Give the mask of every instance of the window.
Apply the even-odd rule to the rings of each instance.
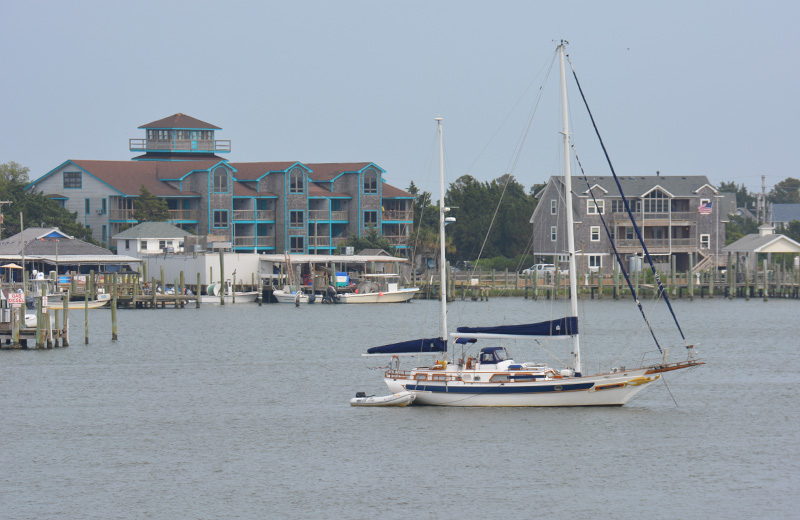
[[[228,193],[228,175],[226,169],[222,167],[219,167],[214,170],[213,176],[214,186],[214,193]]]
[[[128,250],[130,249],[130,241],[131,240],[127,239],[125,241],[125,249]]]
[[[710,234],[701,234],[700,237],[700,247],[703,249],[710,249]]]
[[[365,194],[374,194],[378,193],[377,179],[378,175],[376,171],[372,170],[367,170],[363,175],[363,190]]]
[[[550,231],[550,237],[551,241],[555,242],[557,239],[557,227],[555,226],[551,226]]]
[[[63,172],[63,187],[67,189],[78,189],[82,188],[82,172]]]
[[[633,240],[634,238],[634,228],[632,227],[626,227],[625,230],[625,238],[628,240]]]
[[[105,224],[101,226],[101,230],[102,242],[105,243],[107,242],[107,227]]]
[[[593,215],[594,214],[604,214],[604,209],[605,201],[601,199],[595,200],[587,200],[587,214]]]
[[[228,210],[213,210],[213,228],[228,228]]]
[[[624,213],[626,212],[623,199],[616,199],[611,201],[612,212],[617,213]],[[628,199],[628,201],[631,211],[634,212],[640,211],[640,201]]]
[[[304,237],[300,236],[290,236],[290,252],[295,253],[300,253],[304,252]]]
[[[377,211],[364,211],[364,228],[374,228],[378,226],[378,215]]]
[[[558,208],[557,199],[551,199],[550,202],[550,214],[552,215],[556,215],[558,210]]]
[[[159,248],[160,250],[164,250],[167,246],[166,241],[164,240],[159,240]]]
[[[594,242],[596,242],[600,241],[600,226],[591,226],[590,229],[590,240]]]
[[[304,225],[304,212],[301,210],[290,210],[290,221],[289,226],[294,228],[303,227]]]
[[[103,215],[107,213],[107,200],[108,199],[105,198],[101,199],[101,214],[103,214]]]
[[[140,241],[140,250],[143,251],[147,251],[148,249],[148,242],[144,240]]]
[[[290,193],[304,193],[304,176],[303,171],[299,168],[293,168],[290,172]]]
[[[644,208],[644,213],[665,213],[669,212],[670,201],[667,195],[663,192],[657,189],[655,189],[643,198]]]
[[[85,214],[90,214],[91,210],[91,199],[87,198],[85,200]]]
[[[588,266],[590,270],[596,270],[602,267],[602,255],[587,255],[588,261]]]

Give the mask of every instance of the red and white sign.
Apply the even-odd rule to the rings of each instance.
[[[19,293],[13,292],[15,293],[9,293],[7,297],[9,304],[16,305],[23,305],[25,302],[25,297],[24,293]]]

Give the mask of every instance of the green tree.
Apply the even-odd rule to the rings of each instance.
[[[377,229],[369,229],[365,236],[360,237],[350,236],[344,246],[339,246],[339,253],[343,252],[345,247],[353,247],[356,253],[364,249],[382,249],[393,255],[396,254],[394,249],[385,237],[379,234]]]
[[[775,203],[800,203],[800,179],[789,177],[776,184],[770,192],[768,196],[769,201]]]
[[[794,240],[800,242],[800,221],[796,220],[789,222],[785,229],[782,230],[781,233]]]
[[[737,185],[734,181],[722,182],[719,186],[719,191],[727,193],[736,193],[736,206],[740,208],[752,208],[755,206],[756,198],[755,194],[749,192],[744,184]]]
[[[140,191],[138,198],[134,202],[134,206],[136,219],[142,222],[161,222],[169,220],[169,210],[166,201],[157,197],[151,193],[142,185]]]
[[[27,184],[29,181],[28,172],[29,174],[29,168],[25,167],[14,161],[10,161],[6,163],[0,164],[0,182],[5,183]]]
[[[758,223],[754,220],[738,215],[731,215],[729,221],[726,225],[726,245],[731,243],[739,239],[748,234],[753,234],[758,232]]]

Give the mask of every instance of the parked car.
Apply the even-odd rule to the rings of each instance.
[[[525,275],[529,275],[534,272],[538,274],[541,274],[549,272],[555,272],[556,268],[554,264],[535,264],[528,268],[522,270],[521,274]]]

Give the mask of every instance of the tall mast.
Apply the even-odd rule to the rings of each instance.
[[[442,117],[436,117],[438,142],[439,146],[439,186],[440,190],[439,207],[439,224],[440,246],[439,268],[440,274],[440,333],[441,337],[447,345],[448,339],[448,335],[446,311],[446,294],[447,282],[446,269],[445,246],[445,216],[446,212],[445,203],[444,160],[444,155]]]
[[[570,306],[571,316],[578,317],[576,261],[575,250],[572,193],[571,164],[570,155],[570,137],[565,62],[565,49],[566,41],[562,40],[558,47],[559,58],[562,114],[563,160],[565,191],[565,203],[567,247],[569,262]],[[581,372],[580,346],[578,334],[574,334],[572,338],[573,342],[573,369],[578,376]]]

